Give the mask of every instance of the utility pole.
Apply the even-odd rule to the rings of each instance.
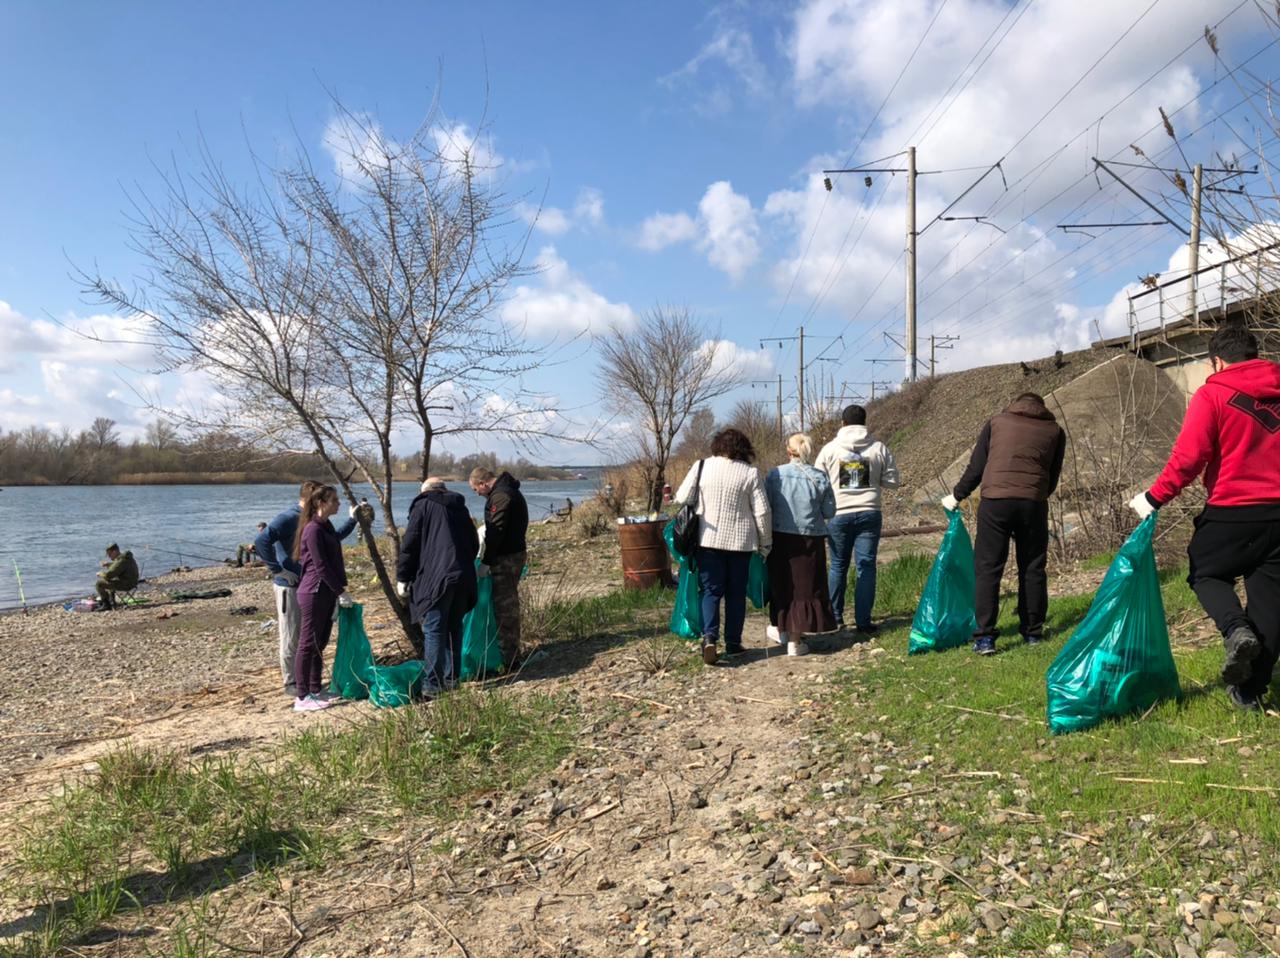
[[[916,186],[916,148],[912,145],[908,148],[907,197],[906,293],[906,381],[912,383],[917,381],[916,365],[917,359],[917,313],[916,308],[917,278]]]
[[[805,334],[803,324],[798,329],[799,351],[798,403],[799,407],[799,428],[802,433],[805,427],[805,369],[804,348]]]
[[[1191,299],[1191,312],[1193,328],[1199,327],[1198,287],[1199,251],[1201,223],[1201,202],[1203,165],[1198,163],[1194,166],[1191,229],[1189,240],[1189,288]]]
[[[958,336],[939,336],[931,334],[929,338],[930,344],[929,377],[933,379],[936,375],[936,367],[937,363],[936,352],[938,348],[947,349],[953,348],[952,344],[960,339]]]
[[[777,427],[779,436],[783,437],[783,378],[780,373],[777,378]]]

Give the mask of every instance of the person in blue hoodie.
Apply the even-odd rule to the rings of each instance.
[[[279,659],[285,693],[291,698],[297,698],[297,684],[295,678],[295,665],[300,629],[300,609],[297,599],[297,589],[301,572],[298,563],[293,557],[299,519],[304,506],[311,496],[323,484],[308,480],[301,484],[298,503],[281,512],[260,531],[254,542],[255,552],[273,576],[273,589],[279,641]],[[335,530],[339,539],[345,539],[356,527],[358,506],[353,505],[349,511],[350,519]]]
[[[424,642],[423,696],[432,697],[458,684],[462,658],[463,619],[477,602],[476,558],[479,551],[479,537],[462,495],[447,489],[443,480],[432,476],[423,483],[421,494],[411,503],[408,522],[397,562],[397,591],[402,599],[407,599],[413,621],[421,625]]]

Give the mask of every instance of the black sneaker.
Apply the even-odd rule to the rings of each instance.
[[[703,662],[708,666],[716,664],[718,657],[715,641],[710,639],[704,639],[701,646],[701,654]]]
[[[1223,640],[1226,651],[1226,656],[1221,672],[1222,679],[1228,686],[1237,686],[1248,680],[1252,674],[1252,662],[1260,652],[1260,643],[1252,629],[1242,624],[1232,629]]]
[[[1030,645],[1037,645],[1043,643],[1045,640],[1043,635],[1035,635],[1029,634],[1023,636],[1025,644]]]
[[[996,639],[992,636],[982,636],[975,639],[973,646],[973,652],[980,655],[991,655],[996,653]]]
[[[863,635],[873,636],[879,633],[879,626],[874,623],[867,623],[869,624],[855,626],[856,632]]]
[[[1234,705],[1239,709],[1253,711],[1264,711],[1260,696],[1250,694],[1245,692],[1237,685],[1228,685],[1227,690],[1229,697]]]
[[[744,646],[740,643],[731,645],[726,642],[725,657],[733,657],[745,654],[746,650]]]
[[[292,699],[298,698],[296,685],[288,685],[284,687],[284,692],[286,696]]]

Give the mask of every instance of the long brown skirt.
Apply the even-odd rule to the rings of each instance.
[[[781,631],[789,634],[830,632],[836,628],[828,591],[826,537],[798,535],[774,532],[772,548],[767,561],[771,590],[770,621]]]

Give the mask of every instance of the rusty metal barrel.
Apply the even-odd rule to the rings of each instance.
[[[670,559],[663,536],[663,530],[667,519],[623,524],[618,526],[624,583],[624,589],[647,589],[659,585],[669,587],[673,585]]]

